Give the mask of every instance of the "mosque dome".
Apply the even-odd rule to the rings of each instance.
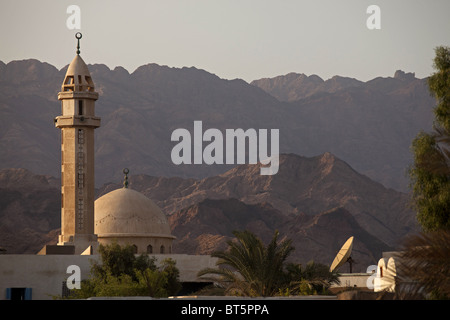
[[[109,192],[96,200],[94,213],[95,219],[94,233],[98,236],[99,243],[106,244],[114,242],[121,244],[129,244],[135,246],[137,253],[171,253],[172,240],[176,238],[171,235],[170,227],[167,219],[165,215],[157,205],[150,199],[141,193],[125,187]]]

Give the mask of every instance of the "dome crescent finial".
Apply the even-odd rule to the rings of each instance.
[[[123,171],[123,172],[125,175],[123,184],[124,188],[128,188],[128,176],[129,170],[128,168],[124,168]]]

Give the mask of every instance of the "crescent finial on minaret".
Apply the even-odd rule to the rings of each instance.
[[[80,53],[80,39],[82,38],[82,34],[79,32],[78,31],[75,35],[75,37],[76,37],[78,41],[77,46],[77,50],[76,52],[78,56]]]

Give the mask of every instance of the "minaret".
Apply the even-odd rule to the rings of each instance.
[[[66,73],[61,90],[58,94],[58,98],[61,102],[63,114],[55,118],[55,126],[61,129],[61,232],[58,245],[70,245],[75,246],[75,254],[80,254],[92,245],[91,250],[97,246],[97,237],[94,232],[94,130],[100,126],[100,118],[95,116],[95,102],[98,98],[98,93],[94,90],[94,85],[87,66],[80,55],[80,46],[81,33],[77,33],[76,38],[78,39],[77,54],[70,64]]]

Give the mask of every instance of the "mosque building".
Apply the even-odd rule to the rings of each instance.
[[[122,245],[132,245],[136,253],[172,253],[172,241],[176,238],[170,234],[170,228],[166,217],[159,207],[150,199],[144,195],[128,188],[128,168],[124,169],[125,179],[123,188],[115,190],[101,197],[94,202],[95,195],[94,130],[100,127],[101,119],[95,115],[95,101],[99,98],[87,66],[80,55],[80,45],[81,33],[76,33],[78,39],[77,54],[68,67],[58,98],[62,105],[62,115],[55,118],[55,126],[61,130],[61,234],[57,245],[46,245],[39,254],[45,255],[54,254],[94,254],[99,244],[106,245],[115,242]]]
[[[76,33],[78,42],[76,55],[68,67],[58,98],[61,102],[61,115],[54,119],[55,127],[61,129],[61,232],[57,244],[45,245],[36,255],[22,254],[0,254],[0,299],[51,299],[56,296],[63,296],[67,289],[66,282],[74,266],[80,268],[81,280],[89,278],[92,261],[100,261],[97,252],[99,244],[107,245],[114,242],[123,245],[131,245],[137,254],[151,254],[158,262],[169,257],[176,261],[176,265],[180,272],[180,282],[195,285],[205,281],[196,277],[198,271],[204,268],[215,267],[217,259],[207,255],[172,254],[172,244],[175,239],[171,232],[167,217],[153,201],[138,191],[128,188],[128,169],[124,169],[125,179],[123,188],[116,189],[95,200],[95,190],[94,131],[101,126],[101,119],[95,113],[95,103],[99,96],[95,89],[94,83],[87,66],[80,55],[80,45],[81,33]]]

